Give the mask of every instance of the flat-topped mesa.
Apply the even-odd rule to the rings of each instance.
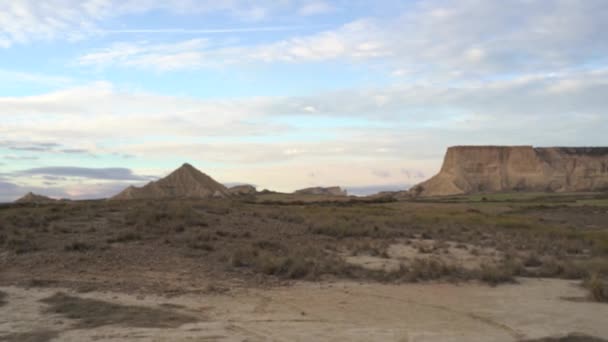
[[[455,146],[448,148],[440,171],[436,176],[410,189],[413,196],[441,196],[476,193],[522,191],[554,192],[603,191],[608,190],[608,147],[559,147],[537,148],[530,146]]]
[[[338,196],[347,196],[347,191],[337,186],[331,187],[314,187],[302,189],[295,191],[294,194],[305,195],[315,195]]]
[[[130,186],[111,199],[149,199],[172,198],[218,198],[229,197],[230,195],[226,187],[187,163],[186,163],[166,177],[154,182],[151,182],[140,188]]]

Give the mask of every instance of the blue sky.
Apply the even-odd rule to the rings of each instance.
[[[10,201],[30,190],[57,197],[94,198],[111,195],[131,183],[140,184],[164,175],[186,161],[225,183],[252,183],[259,187],[287,191],[314,185],[340,185],[353,189],[405,189],[437,172],[446,146],[467,144],[568,145],[606,145],[608,76],[608,2],[601,0],[486,1],[476,0],[365,1],[291,0],[265,1],[151,0],[0,0],[0,197],[0,201]]]

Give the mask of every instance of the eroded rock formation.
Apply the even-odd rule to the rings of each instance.
[[[46,196],[35,194],[31,192],[28,193],[22,197],[16,200],[15,203],[37,203],[35,204],[50,203],[56,202],[58,201],[54,199]]]
[[[230,196],[227,188],[191,165],[186,163],[166,177],[154,182],[151,182],[141,188],[130,186],[117,195],[112,198],[116,200],[135,199],[185,198],[222,198]]]
[[[241,196],[254,195],[258,192],[257,191],[255,187],[251,185],[246,184],[244,185],[240,185],[234,186],[229,188],[228,191],[231,195]]]
[[[413,187],[410,191],[414,196],[440,196],[492,192],[529,191],[552,192],[608,191],[608,147],[561,147],[535,148],[531,146],[457,146],[448,148],[440,172],[430,179]]]
[[[314,187],[302,189],[298,190],[293,193],[303,195],[317,195],[340,196],[347,196],[347,191],[339,187],[336,186],[332,187]]]

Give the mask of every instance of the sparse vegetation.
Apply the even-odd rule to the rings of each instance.
[[[0,341],[13,342],[47,342],[52,340],[59,336],[59,332],[57,331],[43,329],[39,329],[34,331],[22,333],[15,333],[4,335],[0,335]]]
[[[316,279],[327,277],[392,282],[436,280],[463,281],[475,279],[494,284],[513,281],[516,276],[586,279],[592,274],[608,277],[608,213],[602,203],[606,199],[586,194],[581,196],[516,194],[484,195],[486,202],[480,196],[413,200],[402,202],[387,202],[350,200],[330,201],[308,198],[300,203],[296,199],[278,193],[240,200],[195,200],[191,199],[117,202],[93,201],[47,204],[38,206],[8,205],[0,209],[0,248],[16,255],[10,266],[14,269],[44,269],[44,264],[34,262],[29,256],[49,257],[59,262],[76,259],[81,273],[103,264],[111,266],[119,263],[131,270],[151,270],[163,272],[170,266],[195,278],[208,272],[220,276],[227,270],[233,276],[270,283],[278,279]],[[404,264],[397,270],[370,270],[345,262],[345,256],[369,256],[388,260],[392,258],[387,251],[391,244],[408,244],[423,260],[391,261]],[[477,259],[483,266],[465,268],[444,262],[456,250]],[[596,208],[594,200],[603,205]]]
[[[608,341],[604,339],[583,334],[573,333],[566,336],[560,337],[552,337],[530,340],[523,340],[520,342],[604,342]]]
[[[598,302],[608,303],[608,281],[597,274],[593,274],[589,279],[584,282],[584,286],[587,288],[589,295],[589,299]]]
[[[263,274],[281,277],[291,279],[296,279],[307,278],[312,279],[324,274],[335,274],[336,266],[342,262],[333,258],[319,250],[311,247],[307,248],[298,247],[294,249],[289,249],[279,244],[270,242],[262,241],[245,248],[237,250],[231,255],[230,262],[233,267],[240,268],[248,268]]]
[[[39,248],[37,244],[35,243],[33,238],[17,238],[16,237],[7,239],[5,245],[7,249],[13,251],[17,254],[23,254],[37,251]]]
[[[7,299],[6,301],[7,295],[5,292],[1,291],[0,292],[0,307],[6,304],[7,304]]]
[[[77,241],[67,244],[64,248],[64,250],[70,252],[84,252],[95,249],[95,246],[91,244]]]
[[[107,239],[107,243],[122,243],[141,240],[142,236],[138,233],[134,232],[125,232],[120,234],[115,237]]]
[[[60,314],[70,319],[78,320],[76,328],[93,328],[108,325],[116,325],[132,327],[144,327],[173,328],[188,323],[198,321],[194,317],[187,315],[163,309],[135,306],[130,306],[122,305],[101,301],[70,296],[63,293],[58,293],[50,297],[40,301],[49,305],[47,311],[57,314]]]
[[[511,282],[515,282],[515,276],[517,273],[517,266],[510,264],[505,264],[499,265],[493,265],[483,264],[479,271],[479,279],[489,284],[494,285]]]

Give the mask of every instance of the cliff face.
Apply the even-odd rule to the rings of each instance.
[[[490,192],[523,191],[556,191],[560,192],[593,191],[601,191],[608,190],[608,148],[599,147],[587,148],[556,147],[546,148],[535,148],[531,146],[456,146],[448,148],[441,171],[436,176],[412,188],[411,193],[416,196],[438,196]]]

